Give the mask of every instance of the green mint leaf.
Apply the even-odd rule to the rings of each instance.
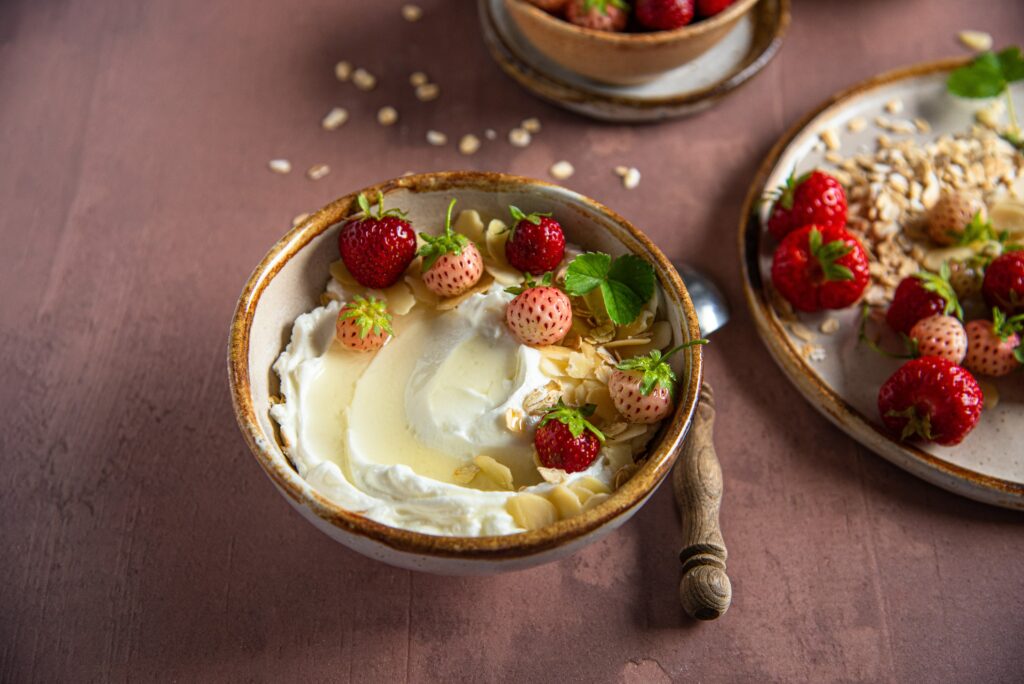
[[[582,296],[599,286],[607,277],[611,267],[611,257],[603,253],[596,252],[581,254],[574,259],[568,267],[565,278],[565,289],[568,294],[576,296]]]
[[[1003,92],[1007,85],[1000,58],[990,51],[980,55],[969,64],[954,70],[947,80],[947,90],[956,96],[975,99],[996,97]]]
[[[637,295],[642,303],[646,303],[654,294],[655,282],[655,275],[653,267],[645,260],[635,255],[627,254],[616,259],[612,265],[608,273],[609,280],[617,281],[625,285]]]
[[[632,322],[640,312],[646,300],[642,299],[625,283],[615,280],[607,280],[600,283],[600,288],[607,312],[613,323],[620,325],[625,325]]]
[[[1019,47],[1013,46],[1001,50],[996,56],[1000,65],[1003,77],[1008,82],[1024,80],[1024,58]]]

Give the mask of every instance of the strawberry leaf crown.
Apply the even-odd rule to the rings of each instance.
[[[425,241],[416,254],[423,257],[422,271],[426,272],[432,267],[439,257],[449,253],[460,255],[463,249],[467,247],[470,241],[466,236],[453,232],[451,227],[452,213],[457,200],[452,198],[448,206],[443,234],[435,237],[425,233],[420,233],[420,237]]]
[[[539,281],[534,280],[531,274],[524,274],[524,280],[522,285],[506,288],[505,291],[510,294],[518,295],[529,289],[540,287],[553,287],[554,273],[548,272],[543,275]]]
[[[595,9],[599,10],[603,14],[608,15],[608,7],[609,5],[627,13],[630,9],[630,6],[623,0],[584,0],[584,9],[588,11]]]
[[[385,210],[383,193],[378,190],[378,201],[376,215],[373,211],[368,199],[364,194],[360,193],[357,198],[357,202],[361,210],[361,213],[364,218],[371,218],[382,219],[386,217],[406,218],[406,212],[396,208]]]
[[[595,412],[596,406],[592,404],[587,404],[581,407],[569,407],[560,399],[557,405],[548,410],[537,426],[542,427],[553,420],[563,423],[567,426],[573,438],[579,438],[586,429],[593,433],[602,444],[606,441],[602,432],[586,419]]]
[[[938,294],[945,302],[943,313],[947,315],[954,315],[963,322],[964,313],[954,289],[950,282],[950,270],[947,262],[943,262],[938,274],[927,271],[920,271],[913,276],[921,281],[921,287],[926,291]]]
[[[380,335],[385,332],[390,335],[394,334],[391,324],[392,316],[386,311],[386,301],[372,297],[368,299],[360,295],[355,295],[353,300],[344,306],[339,314],[339,320],[354,320],[359,329],[360,338],[366,338],[372,329],[374,335]]]
[[[900,440],[905,441],[910,438],[917,436],[924,440],[931,441],[933,437],[930,414],[918,411],[917,406],[913,404],[903,410],[891,410],[886,413],[886,417],[906,418],[906,422],[901,433]]]
[[[766,193],[762,198],[762,202],[777,202],[787,211],[793,208],[795,193],[796,188],[810,177],[812,172],[808,172],[797,177],[794,170],[787,178],[784,184]]]
[[[1011,336],[1024,330],[1024,314],[1019,314],[1012,317],[1007,317],[1005,313],[997,307],[993,307],[992,317],[993,329],[994,334],[1003,342],[1007,341]]]
[[[962,234],[957,235],[955,231],[949,231],[949,236],[957,238],[956,244],[962,246],[970,246],[977,242],[998,241],[1003,241],[990,222],[983,219],[980,211],[974,214],[971,221],[965,226]],[[1006,232],[1004,239],[1009,237],[1009,233]]]
[[[640,390],[643,395],[648,395],[657,387],[667,390],[670,394],[674,393],[677,377],[671,367],[667,362],[672,355],[683,349],[698,345],[706,345],[709,340],[701,338],[684,343],[673,348],[664,354],[659,350],[655,349],[647,355],[624,360],[617,365],[618,369],[628,371],[636,370],[642,372],[640,384]]]
[[[513,220],[513,226],[511,229],[514,235],[515,228],[520,222],[525,221],[538,226],[541,224],[542,218],[551,218],[552,212],[533,212],[529,214],[524,214],[520,209],[513,205],[509,205],[509,210]]]
[[[844,281],[853,280],[854,276],[849,268],[835,262],[851,253],[854,248],[841,239],[831,241],[823,244],[823,237],[821,232],[817,227],[813,227],[808,237],[811,256],[816,257],[826,281]]]

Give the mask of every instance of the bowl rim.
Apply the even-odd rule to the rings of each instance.
[[[709,18],[692,23],[676,29],[644,32],[625,32],[603,31],[579,26],[556,16],[524,0],[504,0],[508,4],[515,4],[538,21],[566,35],[578,36],[615,46],[640,46],[651,48],[681,41],[712,31],[748,12],[760,0],[737,0],[725,10]]]
[[[279,490],[298,506],[305,507],[327,524],[402,552],[438,557],[486,560],[526,557],[556,548],[586,536],[641,504],[671,470],[693,419],[703,375],[702,350],[700,344],[689,349],[690,369],[689,382],[669,421],[662,426],[659,439],[637,472],[605,502],[575,517],[534,530],[507,535],[470,537],[433,535],[385,525],[337,505],[311,487],[282,456],[276,456],[267,442],[277,439],[264,433],[257,418],[249,377],[249,343],[253,319],[262,294],[284,265],[310,242],[353,212],[359,193],[375,194],[404,190],[415,193],[466,190],[492,192],[504,189],[519,190],[531,186],[544,186],[566,194],[610,219],[648,253],[641,255],[652,260],[662,289],[674,291],[682,306],[680,322],[689,340],[700,336],[695,310],[682,280],[663,253],[642,232],[612,210],[583,195],[554,184],[530,178],[494,172],[455,171],[418,174],[381,182],[334,200],[285,234],[266,254],[246,281],[231,320],[227,358],[232,405],[238,425],[254,457]]]

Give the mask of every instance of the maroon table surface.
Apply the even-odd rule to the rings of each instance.
[[[423,0],[424,17],[416,24],[401,20],[398,1],[8,0],[0,4],[0,294],[0,459],[0,681],[326,681],[729,681],[818,680],[1017,681],[1024,666],[1024,517],[947,494],[892,467],[831,427],[780,374],[757,337],[742,300],[735,236],[742,197],[758,162],[786,127],[832,92],[885,69],[963,52],[953,37],[960,28],[989,29],[1000,45],[1024,38],[1024,2],[797,0],[787,44],[766,71],[713,110],[693,118],[643,128],[594,123],[543,104],[517,89],[490,60],[480,37],[473,3]],[[253,462],[236,428],[227,390],[225,351],[228,322],[244,279],[294,216],[362,186],[412,170],[489,169],[541,177],[556,160],[570,159],[578,171],[566,184],[611,206],[649,233],[669,255],[700,265],[724,286],[735,316],[706,352],[719,406],[718,445],[727,487],[722,515],[736,602],[723,620],[699,625],[685,618],[677,602],[679,521],[667,486],[623,529],[569,559],[525,572],[487,578],[445,578],[390,568],[350,552],[299,519]],[[332,65],[342,58],[366,67],[381,80],[370,94],[335,81]],[[509,146],[503,135],[527,116],[539,116],[544,129],[525,150]],[[415,69],[427,72],[443,91],[435,103],[417,102],[406,79]],[[491,127],[501,134],[473,157],[460,156],[453,141]],[[350,109],[351,121],[336,132],[322,131],[318,120],[335,104]],[[640,188],[627,192],[611,170],[622,163],[643,171]],[[387,129],[374,122],[378,106],[397,106],[399,124]],[[289,157],[297,169],[287,177],[268,172],[267,161]],[[447,132],[453,143],[438,149],[423,142],[430,127]],[[330,164],[333,173],[314,183],[302,172],[318,161]]]

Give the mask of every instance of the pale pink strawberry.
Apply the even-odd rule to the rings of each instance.
[[[506,307],[506,323],[513,334],[521,343],[535,347],[551,345],[560,342],[568,333],[572,324],[572,312],[571,303],[567,295],[558,288],[550,286],[552,276],[549,272],[539,284],[534,284],[528,277],[524,287],[506,290],[517,295]]]
[[[432,291],[442,297],[451,297],[459,295],[473,287],[480,279],[483,273],[483,259],[478,249],[474,243],[468,242],[459,253],[446,253],[437,258],[433,264],[423,275],[424,284]]]
[[[386,303],[382,300],[357,295],[340,310],[336,324],[336,338],[343,346],[356,351],[374,351],[382,347],[393,333],[391,325],[391,315],[386,312]]]
[[[909,334],[910,338],[915,341],[917,351],[919,356],[935,356],[944,358],[958,365],[962,363],[967,353],[968,345],[967,333],[959,320],[953,316],[941,315],[933,315],[917,322],[912,328]]]
[[[451,297],[459,295],[467,291],[479,281],[483,273],[483,260],[477,247],[466,236],[453,232],[451,227],[452,213],[456,200],[452,199],[448,207],[445,225],[443,234],[435,237],[425,233],[419,235],[425,241],[416,254],[423,256],[423,282],[430,290],[442,297]]]
[[[698,339],[673,348],[663,355],[660,350],[654,350],[648,355],[626,359],[619,364],[609,380],[608,386],[610,395],[617,410],[629,423],[650,424],[655,423],[668,416],[672,408],[672,396],[677,378],[667,360],[672,355],[682,349],[699,344],[708,344],[706,339]]]
[[[976,374],[998,377],[1011,373],[1024,363],[1024,351],[1018,333],[1024,323],[1024,313],[1009,319],[997,307],[993,312],[993,320],[975,320],[967,323],[968,348],[964,366]]]

